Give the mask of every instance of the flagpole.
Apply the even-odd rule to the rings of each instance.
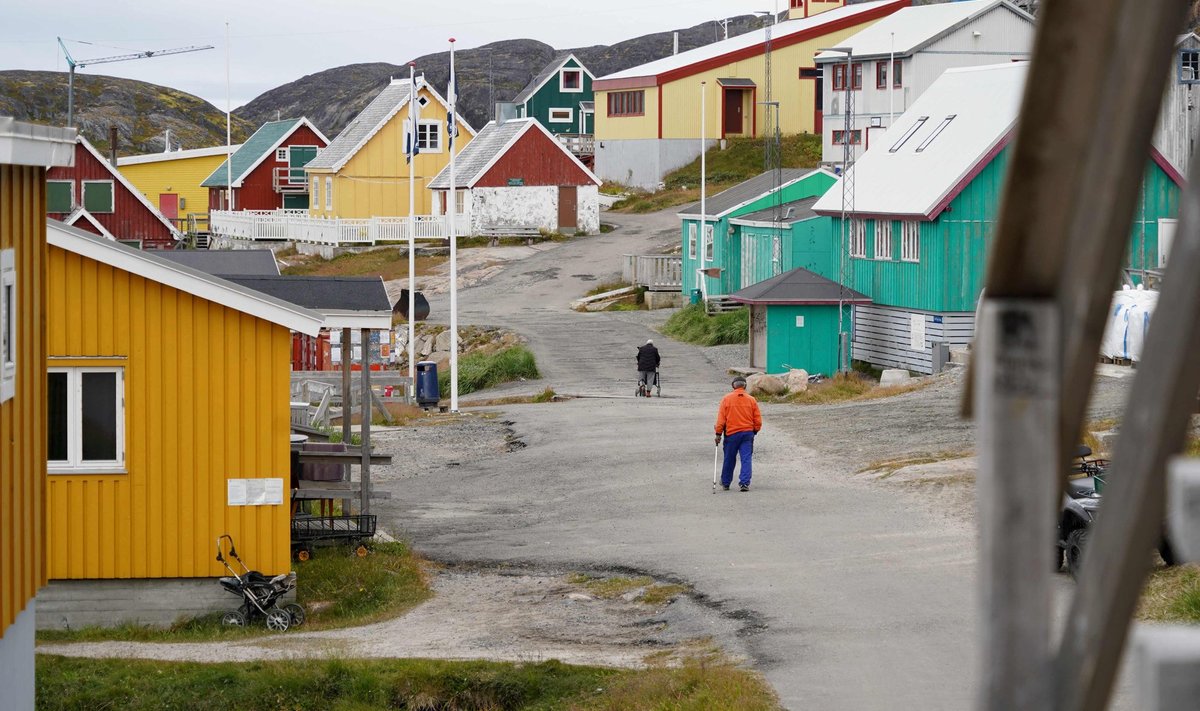
[[[458,333],[457,302],[458,292],[456,230],[455,223],[457,200],[455,177],[455,134],[457,130],[456,101],[456,83],[454,71],[454,38],[450,38],[450,69],[448,95],[450,116],[447,125],[453,125],[454,131],[448,131],[449,159],[449,188],[447,204],[447,216],[450,246],[450,328],[451,332],[450,355],[450,385],[451,393],[450,412],[458,413]]]
[[[227,177],[226,201],[225,210],[233,211],[232,170],[231,113],[231,75],[230,44],[230,26],[228,20],[225,24],[226,30],[226,65],[227,101],[226,118],[227,138],[226,169]]]
[[[417,100],[417,94],[415,82],[415,63],[410,62],[409,130],[408,145],[410,151],[408,164],[409,180],[408,261],[409,276],[408,311],[407,317],[408,323],[408,363],[409,393],[410,399],[415,397],[415,242],[415,186],[417,125],[414,110]]]
[[[707,246],[706,191],[706,82],[702,81],[700,85],[701,91],[701,112],[700,123],[701,127],[700,146],[700,211],[701,215],[698,256],[700,266],[697,271],[698,285],[701,291],[701,296],[706,308],[707,294],[707,288],[705,276],[705,254]]]

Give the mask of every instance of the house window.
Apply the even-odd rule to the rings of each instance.
[[[560,91],[565,92],[578,93],[583,91],[582,71],[578,69],[563,69],[560,73]]]
[[[892,153],[899,151],[902,146],[922,127],[929,117],[922,116],[907,130],[889,150]]]
[[[1200,51],[1185,49],[1180,51],[1179,74],[1179,83],[1190,84],[1200,83]]]
[[[896,59],[894,61],[892,75],[893,73],[893,88],[902,88],[902,60]]]
[[[14,398],[15,390],[17,351],[17,329],[15,251],[11,248],[0,251],[0,403]]]
[[[289,147],[281,147],[276,150],[276,161],[286,163],[289,161]]]
[[[876,89],[887,89],[888,85],[888,61],[880,61],[876,63]]]
[[[693,223],[689,223],[688,228],[688,253],[689,259],[694,260],[697,258],[697,224]]]
[[[857,90],[862,89],[863,83],[863,63],[854,63],[852,66],[852,77],[853,75],[852,89]]]
[[[572,123],[574,119],[573,109],[569,108],[564,109],[549,109],[549,122],[554,123]]]
[[[47,212],[51,214],[71,212],[74,206],[74,181],[47,181]]]
[[[711,263],[714,259],[714,226],[711,224],[706,224],[704,228],[704,260]]]
[[[421,152],[437,153],[442,152],[441,137],[441,122],[437,120],[430,121],[419,121],[417,134],[418,146]]]
[[[455,203],[456,215],[461,215],[465,214],[465,202],[467,191],[465,190],[455,190]]]
[[[325,210],[333,210],[333,177],[326,177],[325,184]]]
[[[610,92],[607,97],[608,101],[608,116],[644,116],[644,91],[625,91],[623,92]]]
[[[927,138],[918,145],[916,152],[921,152],[925,150],[956,117],[956,115],[951,115],[943,119]]]
[[[833,73],[832,77],[834,91],[844,90],[846,87],[846,82],[847,66],[844,64],[837,64],[833,66]]]
[[[866,254],[865,225],[865,221],[859,218],[850,218],[848,227],[849,231],[848,237],[849,241],[849,257],[865,258]]]
[[[846,131],[842,130],[833,130],[833,145],[844,145],[846,141]],[[853,145],[857,145],[861,144],[862,135],[862,131],[858,129],[850,131],[850,143]]]
[[[50,367],[47,379],[48,407],[48,464],[50,473],[123,471],[125,462],[124,421],[124,369],[95,367],[55,368]]]
[[[902,242],[901,261],[910,262],[919,262],[920,256],[920,223],[916,221],[906,221],[902,223]]]
[[[420,107],[425,107],[429,103],[429,99],[425,96],[420,96],[417,101]]]
[[[91,213],[114,213],[114,202],[113,181],[109,180],[99,181],[90,181],[84,180],[82,184],[82,202],[85,209]]]
[[[319,190],[320,180],[317,176],[312,178],[311,196],[314,206],[320,206],[320,195]]]
[[[875,259],[880,260],[891,260],[893,252],[892,231],[892,221],[884,219],[875,221],[875,243],[874,247]]]

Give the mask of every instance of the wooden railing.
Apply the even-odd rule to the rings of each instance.
[[[661,255],[636,255],[624,254],[623,275],[624,281],[637,286],[642,286],[652,291],[670,291],[682,289],[682,260],[681,256]]]
[[[273,171],[273,188],[275,192],[286,193],[309,193],[307,176],[303,168],[275,167]]]
[[[236,239],[256,241],[292,241],[331,245],[371,245],[382,242],[404,242],[408,240],[409,217],[375,217],[364,219],[349,219],[313,217],[303,210],[277,210],[273,211],[211,211],[210,216],[210,231],[214,234]],[[414,240],[448,240],[447,216],[423,215],[414,218]],[[456,219],[455,231],[459,237],[469,233],[469,221],[463,214]]]
[[[569,151],[578,156],[595,154],[595,142],[593,134],[558,134],[556,137]]]

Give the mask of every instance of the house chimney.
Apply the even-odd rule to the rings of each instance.
[[[118,140],[119,136],[118,131],[118,127],[113,123],[110,127],[110,134],[109,138],[110,146],[110,162],[114,167],[117,165],[118,147]]]
[[[673,54],[677,55],[679,52],[679,32],[677,31],[673,33]]]

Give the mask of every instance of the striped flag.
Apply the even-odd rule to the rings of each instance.
[[[456,105],[457,101],[456,82],[454,66],[454,49],[451,45],[450,56],[450,70],[449,79],[447,87],[447,101],[449,106],[449,110],[447,120],[447,132],[449,140],[449,147],[453,151],[454,140],[458,132],[456,121]]]
[[[414,84],[411,94],[409,104],[409,115],[403,126],[405,135],[404,146],[404,151],[407,163],[411,164],[415,156],[419,154],[420,150],[418,133],[420,106],[417,100],[416,88]]]

